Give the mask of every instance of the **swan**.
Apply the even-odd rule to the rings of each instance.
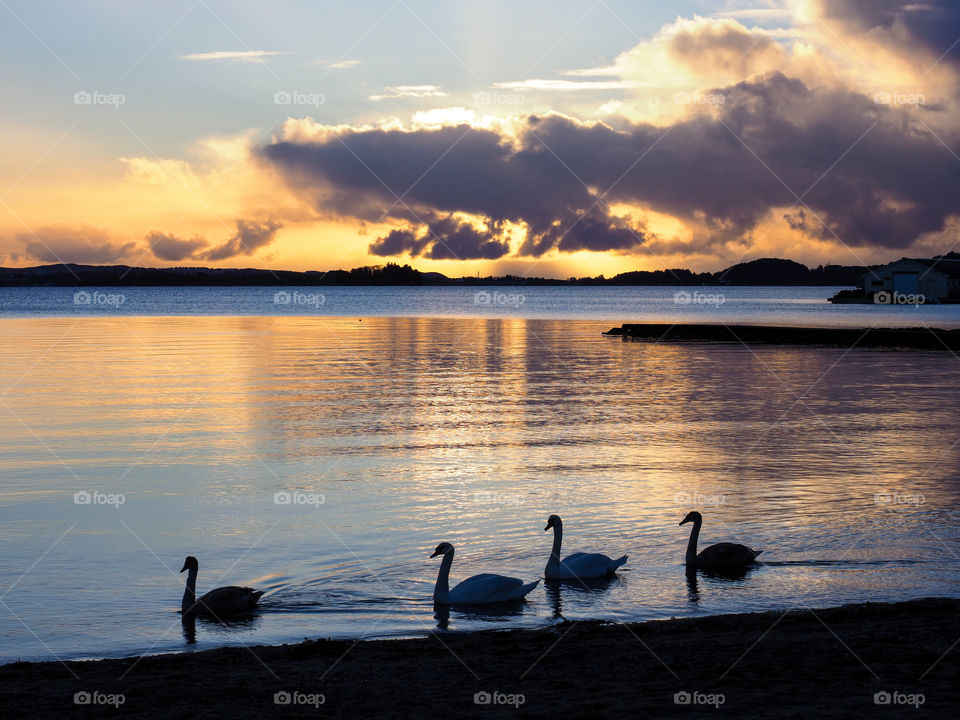
[[[256,609],[259,600],[264,592],[245,587],[229,586],[213,589],[197,599],[195,590],[198,571],[198,561],[194,556],[187,556],[180,572],[189,571],[182,601],[182,612],[185,617],[199,614],[211,616],[218,619],[222,617],[248,613]]]
[[[602,577],[614,574],[618,568],[626,563],[629,556],[625,555],[615,560],[603,554],[595,553],[573,553],[560,561],[560,551],[562,540],[562,519],[557,515],[550,515],[544,531],[554,528],[554,540],[552,550],[544,572],[546,579],[553,580],[560,580],[564,579],[579,580]]]
[[[454,546],[446,541],[438,545],[430,557],[443,556],[434,591],[434,601],[438,604],[487,604],[520,601],[538,585],[540,579],[526,585],[520,579],[494,574],[482,574],[473,576],[461,582],[452,589],[449,589],[449,574],[455,551]]]
[[[678,525],[690,522],[694,523],[689,539],[685,559],[687,566],[720,571],[740,568],[753,563],[763,550],[753,550],[745,545],[725,542],[712,545],[697,553],[697,547],[698,539],[703,520],[701,513],[692,510]]]

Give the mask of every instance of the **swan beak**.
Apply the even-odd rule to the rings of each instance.
[[[179,572],[181,573],[187,570],[188,568],[186,564],[186,562]]]
[[[549,523],[545,526],[544,531],[545,531],[549,530],[552,526],[553,525]]]
[[[681,526],[689,521],[686,517],[685,519],[679,522],[677,526]]]
[[[437,556],[443,554],[438,551],[434,551],[430,556],[430,558],[433,558]]]

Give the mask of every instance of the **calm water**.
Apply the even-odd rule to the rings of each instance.
[[[631,321],[757,323],[830,326],[905,326],[960,327],[960,305],[893,306],[833,305],[825,300],[841,288],[807,287],[796,288],[762,287],[391,287],[320,287],[278,288],[274,287],[182,288],[123,287],[119,288],[0,288],[0,316],[48,316],[189,315],[295,315],[360,317],[377,316],[540,318],[595,319],[617,324]]]
[[[551,512],[565,518],[565,549],[631,555],[626,570],[609,585],[591,590],[536,588],[525,606],[504,615],[451,611],[448,630],[546,625],[556,617],[628,620],[960,594],[960,382],[960,360],[948,353],[628,343],[602,337],[599,332],[630,317],[610,313],[601,320],[419,317],[252,316],[137,317],[50,311],[57,290],[47,290],[46,310],[13,309],[6,290],[0,349],[0,660],[90,657],[298,640],[306,636],[357,637],[423,634],[438,625],[430,598],[439,560],[427,557],[440,540],[457,545],[454,579],[492,570],[532,580],[541,574],[552,537],[542,529]],[[227,627],[198,623],[194,645],[187,645],[177,612],[184,578],[177,573],[187,553],[200,558],[199,588],[245,583],[268,590],[261,614],[249,624]],[[700,576],[694,588],[681,566],[688,528],[676,524],[693,507],[705,513],[704,541],[736,540],[764,550],[765,565],[734,581]],[[778,306],[791,305],[784,293],[752,290]],[[75,493],[94,493],[113,504],[75,503]],[[285,491],[314,504],[277,504],[275,496]],[[826,292],[793,291],[796,307]],[[207,299],[254,291],[209,290]],[[584,304],[613,302],[605,289]],[[71,317],[15,317],[28,312]]]

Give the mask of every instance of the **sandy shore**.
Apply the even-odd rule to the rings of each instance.
[[[960,717],[960,643],[960,599],[925,599],[902,603],[853,605],[834,609],[747,614],[629,624],[569,622],[544,630],[440,634],[422,639],[349,642],[320,640],[276,647],[232,648],[184,654],[84,662],[15,663],[0,667],[0,717],[51,718],[117,716],[150,718],[277,717],[571,718],[720,717],[755,718]],[[75,704],[75,693],[89,693],[90,704]]]

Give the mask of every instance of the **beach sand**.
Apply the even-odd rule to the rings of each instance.
[[[81,662],[14,663],[0,667],[0,717],[58,718],[67,717],[218,718],[222,717],[585,718],[735,717],[740,718],[958,718],[960,707],[960,599],[926,599],[894,604],[865,604],[813,611],[801,610],[632,623],[566,622],[546,629],[442,634],[416,639],[351,642],[319,640],[275,647],[233,648],[150,657]],[[123,701],[122,706],[74,704],[77,692],[97,693],[96,702]],[[889,705],[875,705],[875,693],[889,693]],[[287,692],[292,704],[275,704],[275,694]],[[689,693],[691,704],[675,703],[676,693]]]

